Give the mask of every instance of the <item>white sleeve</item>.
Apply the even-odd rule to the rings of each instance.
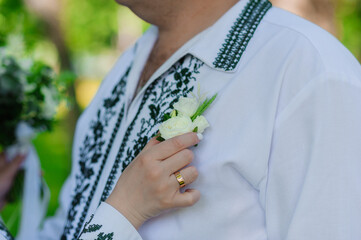
[[[79,239],[89,240],[100,239],[135,240],[142,240],[142,238],[134,227],[125,217],[109,204],[102,202],[90,220],[85,226]],[[57,210],[55,216],[47,219],[44,223],[43,229],[39,233],[37,240],[58,240],[63,232],[71,199],[70,193],[74,187],[72,185],[72,176],[70,175],[63,186],[61,191],[60,200],[60,206]],[[8,231],[5,225],[0,220],[0,240],[15,240]]]
[[[272,144],[269,162],[268,176],[264,201],[265,203],[266,221],[269,240],[352,240],[361,239],[361,97],[361,82],[358,77],[350,78],[330,76],[323,76],[308,84],[286,107],[277,118]]]
[[[82,232],[78,239],[83,240],[106,239],[129,240],[143,240],[139,234],[132,224],[120,213],[114,208],[110,205],[104,202],[102,202],[96,211],[94,215],[92,215],[90,220],[86,223]]]

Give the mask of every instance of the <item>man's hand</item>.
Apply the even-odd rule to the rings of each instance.
[[[198,190],[188,189],[183,193],[179,192],[180,186],[174,174],[177,170],[183,169],[180,172],[184,179],[186,184],[189,184],[196,180],[198,173],[195,167],[191,166],[183,168],[192,162],[193,158],[193,152],[187,148],[197,144],[199,140],[196,133],[188,133],[159,143],[155,138],[151,139],[142,151],[125,170],[120,177],[112,193],[106,201],[126,217],[137,229],[148,219],[156,216],[165,210],[173,208],[192,206],[199,200],[200,194]]]
[[[18,155],[13,159],[11,161],[7,161],[6,157],[4,153],[1,153],[0,156],[0,210],[3,208],[6,202],[5,198],[12,185],[14,179],[18,170],[25,158],[25,156],[23,155]]]

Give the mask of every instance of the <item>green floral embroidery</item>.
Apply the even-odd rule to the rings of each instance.
[[[89,227],[84,228],[83,233],[83,234],[86,233],[90,233],[98,231],[102,226],[103,225],[93,224],[91,225],[87,226]]]
[[[128,127],[127,131],[120,147],[102,195],[100,202],[105,201],[109,195],[116,181],[116,175],[118,171],[122,172],[140,152],[151,138],[155,135],[158,130],[158,125],[162,122],[164,114],[171,109],[173,104],[178,100],[180,96],[187,96],[189,92],[193,92],[196,79],[196,75],[200,73],[200,70],[204,63],[195,57],[187,55],[174,64],[170,69],[157,79],[147,88],[145,92],[137,113],[133,120]]]
[[[250,0],[249,2],[232,27],[223,46],[220,50],[217,57],[213,63],[215,68],[223,69],[226,71],[231,71],[235,69],[245,51],[248,44],[261,21],[264,16],[267,12],[273,5],[267,0]]]
[[[84,139],[79,151],[79,158],[78,162],[80,171],[77,172],[72,202],[68,212],[67,221],[65,225],[63,233],[60,239],[63,240],[70,239],[71,230],[74,230],[72,239],[76,239],[80,231],[83,224],[98,183],[116,136],[123,118],[125,105],[121,100],[124,94],[128,76],[132,66],[132,63],[127,69],[124,74],[118,82],[113,88],[110,95],[103,100],[103,105],[98,110],[96,115],[90,122],[89,130]],[[106,138],[105,133],[112,130],[111,138]],[[86,205],[82,209],[81,207],[82,203]],[[89,195],[84,194],[90,190]],[[115,123],[113,119],[116,119]]]
[[[89,233],[95,233],[101,229],[102,227],[102,225],[96,224],[90,224],[94,217],[94,215],[91,215],[89,222],[86,223],[82,232],[81,235],[86,234]],[[95,240],[113,240],[114,234],[113,232],[105,234],[104,232],[100,232]],[[83,240],[81,239],[80,238],[81,236],[80,235],[79,239],[79,240]]]
[[[114,233],[112,232],[113,233],[104,234],[102,231],[101,234],[100,232],[95,240],[113,240]]]

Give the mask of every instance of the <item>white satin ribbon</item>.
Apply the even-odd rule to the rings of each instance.
[[[27,156],[24,162],[23,167],[25,171],[24,182],[20,228],[16,240],[22,240],[37,239],[38,232],[47,211],[47,208],[50,196],[49,190],[41,174],[41,169],[40,162],[35,149],[31,143],[36,134],[32,128],[25,123],[19,123],[16,133],[18,143],[7,149],[7,158],[12,159],[16,154],[27,153]]]

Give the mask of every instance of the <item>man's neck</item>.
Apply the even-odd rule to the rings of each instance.
[[[165,11],[161,11],[158,15],[154,13],[154,16],[145,10],[137,12],[135,7],[133,11],[145,20],[157,26],[158,28],[158,37],[149,56],[148,60],[143,70],[140,78],[138,82],[137,91],[135,91],[134,97],[140,88],[142,88],[156,70],[180,48],[188,41],[196,35],[215,23],[219,18],[229,10],[233,6],[240,0],[183,0],[181,1],[173,1],[172,4],[182,4],[184,5],[170,7],[169,12]]]
[[[202,0],[200,1],[193,1],[193,4],[188,4],[188,6],[183,8],[177,13],[166,21],[157,24],[159,30],[159,34],[153,50],[159,53],[155,55],[168,56],[167,59],[178,49],[185,44],[185,43],[196,35],[212,25],[235,4],[240,0],[216,0],[206,1]]]

